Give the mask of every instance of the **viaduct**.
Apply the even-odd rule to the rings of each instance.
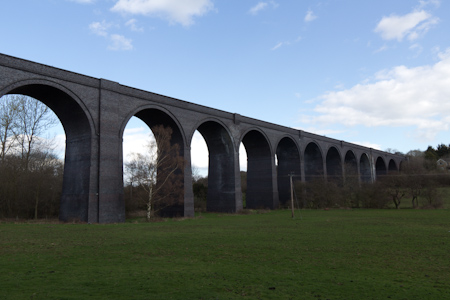
[[[344,178],[346,170],[350,168],[362,182],[373,182],[377,177],[390,171],[398,171],[404,157],[266,122],[129,87],[104,79],[98,79],[6,55],[0,54],[0,97],[9,94],[23,94],[37,99],[52,109],[62,123],[66,136],[65,164],[62,195],[60,205],[60,219],[64,221],[75,219],[95,223],[123,222],[125,218],[125,206],[123,198],[123,164],[122,141],[124,129],[131,117],[136,116],[151,128],[156,125],[170,126],[173,130],[172,143],[178,143],[185,162],[184,170],[180,170],[184,188],[179,197],[184,201],[179,214],[189,217],[194,215],[194,200],[192,186],[191,157],[190,143],[194,133],[197,129],[205,139],[209,153],[207,209],[211,211],[236,212],[243,208],[239,162],[239,146],[242,141],[248,154],[246,208],[261,207],[275,209],[289,199],[289,173],[294,173],[304,181],[311,181],[315,176]]]

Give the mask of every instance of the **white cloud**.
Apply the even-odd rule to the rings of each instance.
[[[139,32],[143,32],[145,30],[141,27],[138,27],[137,24],[137,20],[135,19],[131,19],[125,23],[125,26],[129,27],[131,31]]]
[[[209,154],[208,150],[207,145],[202,135],[196,130],[192,138],[191,145],[191,162],[192,166],[198,168],[203,176],[207,176],[209,161]],[[245,148],[241,142],[239,150],[240,170],[247,170],[247,154]]]
[[[194,166],[200,169],[205,170],[207,171],[208,167],[209,159],[208,149],[205,141],[201,134],[197,131],[196,131],[193,136],[191,142],[191,157],[192,155],[191,162],[192,166]]]
[[[89,30],[90,28],[91,32],[97,35],[106,37],[107,35],[108,37],[108,29],[113,25],[110,23],[105,22],[107,21],[103,21],[101,22],[94,22],[89,25]]]
[[[341,133],[344,131],[342,130],[338,130],[325,128],[313,127],[309,127],[305,128],[296,128],[296,129],[319,135],[325,136],[330,135]],[[303,116],[302,119],[307,121],[309,119],[310,121],[311,117],[309,116]]]
[[[250,9],[249,12],[250,14],[254,15],[258,14],[261,10],[263,10],[267,7],[268,3],[266,2],[259,2],[259,3]]]
[[[385,45],[382,46],[373,52],[376,53],[377,53],[385,51],[389,48],[388,47],[389,46]]]
[[[126,127],[124,131],[123,138],[123,158],[124,162],[128,162],[130,158],[132,153],[145,153],[147,150],[147,144],[154,138],[149,128],[142,127],[130,128]]]
[[[118,34],[109,34],[108,30],[114,25],[112,23],[108,23],[105,21],[100,22],[94,22],[89,25],[89,28],[92,33],[110,40],[111,44],[108,47],[109,50],[116,50],[114,51],[123,50],[133,50],[132,40]],[[127,26],[135,26],[134,22],[128,24],[131,20],[126,23]]]
[[[62,159],[64,158],[66,142],[66,136],[64,133],[62,134],[55,135],[54,140],[54,146],[55,146],[54,150],[57,156]]]
[[[435,7],[439,7],[440,5],[440,0],[419,0],[418,10],[419,9],[420,9],[429,5],[434,5]]]
[[[119,51],[122,50],[131,50],[133,49],[132,40],[130,39],[128,39],[121,35],[117,34],[112,34],[110,37],[112,44],[108,46],[108,49],[111,50]]]
[[[125,129],[123,136],[123,156],[124,162],[128,162],[132,153],[145,153],[147,150],[146,146],[154,137],[149,128],[141,126],[132,128],[127,126]],[[209,154],[208,149],[205,141],[202,135],[197,130],[193,136],[191,142],[191,165],[199,170],[199,173],[203,176],[208,176]],[[247,155],[244,147],[241,143],[239,151],[240,163],[240,170],[247,170]]]
[[[439,61],[433,65],[428,65],[412,68],[408,68],[404,66],[398,66],[391,69],[378,72],[371,81],[355,85],[351,88],[341,91],[334,91],[328,92],[319,97],[320,102],[314,109],[319,115],[304,120],[308,123],[325,125],[330,124],[342,124],[346,126],[352,126],[361,125],[370,127],[377,126],[405,127],[410,126],[414,128],[414,136],[422,140],[430,141],[440,132],[450,130],[450,48],[445,52],[439,54]]]
[[[298,38],[293,41],[294,42],[289,41],[281,42],[277,43],[274,47],[271,48],[272,51],[276,50],[283,46],[289,46],[289,45],[297,43],[301,41],[302,39],[303,38],[299,37]]]
[[[402,16],[392,15],[388,17],[383,17],[374,30],[375,32],[380,34],[383,39],[388,40],[395,40],[402,41],[406,36],[409,41],[415,40],[426,33],[432,26],[438,23],[439,18],[433,16],[429,13],[423,10],[418,11],[414,11],[408,14]]]
[[[265,9],[270,5],[273,7],[271,8],[276,8],[280,5],[277,2],[273,1],[268,1],[264,2],[260,2],[251,8],[250,7],[249,13],[253,15],[256,15],[261,11]]]
[[[193,18],[201,16],[214,9],[214,6],[211,0],[182,0],[184,1],[176,0],[118,0],[111,10],[115,12],[130,14],[135,14],[155,16],[168,20],[172,23],[179,23],[184,26],[188,26],[194,23]]]
[[[304,22],[310,22],[316,19],[317,18],[316,14],[315,16],[312,10],[308,10],[304,18]]]
[[[355,144],[369,148],[375,149],[377,150],[381,150],[381,145],[368,142],[362,142],[354,141],[349,143]]]
[[[276,50],[285,44],[284,42],[280,42],[277,44],[272,48],[270,49],[273,50],[271,51]]]
[[[70,2],[74,2],[84,4],[90,4],[95,2],[95,0],[69,0]]]
[[[414,52],[414,57],[415,57],[419,56],[422,52],[423,51],[423,47],[420,45],[416,43],[412,45],[409,48],[410,50]]]

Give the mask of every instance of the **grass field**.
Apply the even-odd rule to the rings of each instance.
[[[204,214],[193,219],[101,225],[44,223],[22,223],[0,222],[0,299],[450,299],[450,210],[387,209],[383,210],[313,210],[297,211],[295,220],[290,218],[290,211],[285,210],[239,215]]]

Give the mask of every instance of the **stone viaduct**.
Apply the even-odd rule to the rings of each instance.
[[[123,167],[122,140],[124,129],[131,117],[136,116],[150,127],[161,124],[173,128],[172,142],[180,144],[185,163],[182,177],[184,190],[180,196],[184,200],[179,212],[185,216],[194,216],[194,200],[192,188],[191,157],[190,145],[193,134],[197,129],[205,139],[209,153],[209,161],[207,207],[209,211],[235,212],[243,208],[239,162],[239,148],[241,141],[246,148],[248,160],[246,208],[262,207],[274,209],[289,199],[289,173],[294,173],[306,182],[316,177],[344,177],[348,169],[358,176],[360,181],[370,182],[389,171],[398,170],[404,157],[278,125],[144,91],[122,85],[108,80],[94,78],[6,55],[0,54],[0,97],[7,94],[23,94],[39,100],[52,109],[61,121],[66,135],[66,145],[63,190],[60,205],[60,220],[78,219],[87,222],[111,223],[125,221],[125,207],[123,197]]]

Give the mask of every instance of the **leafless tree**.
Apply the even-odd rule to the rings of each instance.
[[[10,151],[12,149],[15,142],[15,132],[17,132],[17,120],[19,112],[19,104],[17,100],[16,102],[16,97],[12,96],[5,96],[0,99],[0,141],[1,145],[0,154],[0,160],[3,162],[6,156]]]
[[[146,153],[131,153],[131,159],[125,165],[125,171],[132,184],[145,190],[146,194],[146,217],[149,221],[153,214],[168,206],[178,204],[182,199],[177,198],[177,191],[182,187],[180,170],[182,170],[184,164],[183,159],[180,155],[179,144],[171,144],[172,128],[160,125],[152,128],[154,139],[150,139],[146,148]]]
[[[31,156],[33,152],[53,150],[54,141],[44,138],[44,135],[47,130],[57,124],[58,120],[51,110],[44,104],[32,98],[24,96],[14,96],[18,98],[18,106],[19,110],[17,123],[16,127],[15,138],[24,163],[25,170],[28,170]]]
[[[49,108],[37,100],[23,95],[6,95],[0,99],[0,196],[0,215],[7,216],[38,217],[39,213],[47,215],[57,214],[58,198],[61,190],[63,169],[62,162],[52,152],[54,148],[54,140],[45,138],[46,131],[58,122],[57,118]]]

